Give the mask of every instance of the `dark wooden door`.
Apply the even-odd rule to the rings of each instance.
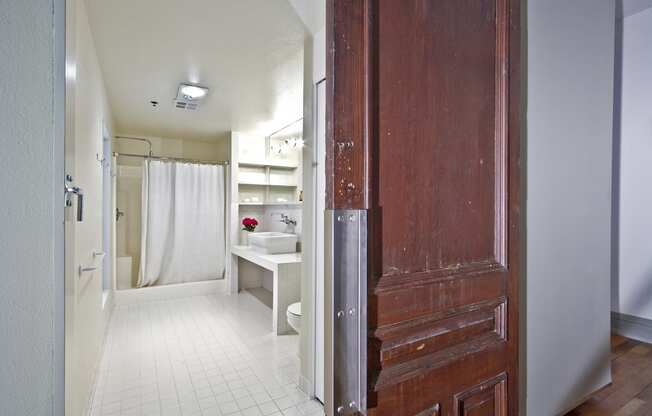
[[[520,90],[520,0],[328,0],[327,21],[328,57],[327,158],[327,206],[332,209],[366,209],[368,221],[367,374],[367,407],[369,415],[469,415],[518,415],[518,310],[520,210]]]

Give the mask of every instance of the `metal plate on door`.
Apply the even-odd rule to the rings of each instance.
[[[363,210],[333,210],[331,219],[332,251],[331,261],[333,314],[332,321],[333,408],[333,415],[341,415],[366,414],[366,396],[367,308],[367,212]]]

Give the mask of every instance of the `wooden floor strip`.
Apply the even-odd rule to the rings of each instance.
[[[597,392],[584,403],[565,416],[652,416],[652,345],[643,343],[615,335],[611,338],[612,346],[612,384]]]

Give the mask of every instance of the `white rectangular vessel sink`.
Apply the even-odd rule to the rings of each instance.
[[[262,232],[258,233],[250,233],[248,236],[248,240],[251,247],[256,251],[268,254],[274,254],[295,253],[298,236],[294,234],[275,232]]]

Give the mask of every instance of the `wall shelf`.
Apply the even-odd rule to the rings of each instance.
[[[262,182],[244,181],[238,181],[238,185],[251,186],[256,186],[263,187],[268,186],[268,183]]]
[[[296,202],[239,202],[238,204],[242,206],[299,206],[303,203],[302,202],[298,202],[294,201]]]
[[[280,211],[297,219],[298,223],[297,231],[300,232],[301,216],[303,204],[300,200],[303,186],[303,151],[299,148],[278,154],[271,151],[273,145],[277,145],[287,136],[282,136],[277,139],[273,137],[232,132],[231,137],[230,193],[231,201],[229,208],[230,239],[229,244],[230,250],[235,254],[233,248],[240,244],[241,219],[246,216],[258,218],[262,231],[282,231],[286,227],[277,219]],[[227,266],[228,290],[231,294],[237,293],[240,287],[239,274],[239,256],[230,256]]]
[[[270,187],[278,187],[295,188],[299,186],[296,184],[277,184],[267,183],[247,182],[238,182],[239,185],[251,186]]]
[[[296,169],[299,167],[298,163],[291,162],[273,161],[240,161],[238,164],[245,167],[261,167],[265,168],[266,167],[282,169]]]

